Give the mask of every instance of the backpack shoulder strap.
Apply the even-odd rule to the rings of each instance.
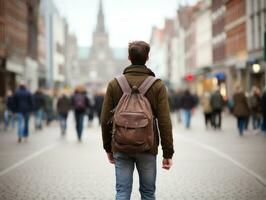
[[[131,89],[127,80],[125,76],[123,75],[119,75],[121,76],[116,77],[116,79],[124,94],[125,93],[131,93]]]
[[[158,79],[152,76],[148,76],[139,87],[138,89],[141,94],[143,95],[147,94],[146,93],[156,80],[158,80]]]

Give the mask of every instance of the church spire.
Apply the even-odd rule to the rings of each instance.
[[[103,7],[102,0],[100,0],[99,3],[99,8],[98,13],[97,24],[96,31],[99,32],[105,32],[104,16],[103,11]]]
[[[102,0],[100,0],[99,5],[99,13],[103,15],[103,9]]]

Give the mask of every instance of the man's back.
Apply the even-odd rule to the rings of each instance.
[[[14,95],[15,109],[16,112],[27,113],[32,111],[33,104],[33,100],[32,95],[26,88],[22,87],[21,87],[17,89]]]
[[[171,157],[173,153],[172,132],[172,128],[169,111],[168,99],[166,89],[162,81],[161,80],[157,80],[146,93],[146,96],[150,103],[155,117],[158,121],[159,130],[164,130],[161,133],[161,139],[163,144],[164,154],[165,157]],[[107,112],[115,108],[123,94],[122,90],[115,79],[109,83],[103,106],[102,116],[101,114],[103,137],[105,150],[111,151],[111,145],[110,140],[111,134],[110,134],[112,127],[108,123],[112,117],[112,113]],[[124,74],[129,82],[130,86],[136,85],[137,87],[149,76],[154,76],[154,74],[151,70],[144,66],[136,66],[132,65],[124,70]],[[155,135],[155,143],[153,147],[149,152],[156,155],[158,151],[157,147],[159,144],[159,136],[157,132]],[[112,151],[117,151],[113,147]]]
[[[211,104],[213,109],[216,110],[214,109],[221,110],[223,107],[224,103],[223,98],[219,91],[217,91],[213,93],[211,97]]]

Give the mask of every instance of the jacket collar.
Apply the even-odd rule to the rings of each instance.
[[[124,70],[123,74],[129,74],[140,75],[140,76],[144,74],[151,76],[154,76],[155,77],[154,71],[153,73],[152,70],[148,68],[144,65],[131,65],[127,67]]]

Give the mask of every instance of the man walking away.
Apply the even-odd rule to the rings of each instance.
[[[246,126],[248,115],[249,117],[249,110],[247,98],[245,95],[243,90],[241,86],[237,86],[235,94],[233,95],[233,99],[234,103],[233,112],[237,119],[237,126],[239,131],[239,135],[242,136]]]
[[[137,41],[129,44],[128,52],[130,61],[133,64],[124,70],[123,75],[116,78],[109,83],[104,100],[101,116],[101,121],[103,142],[103,146],[107,154],[108,159],[110,163],[115,164],[116,180],[116,200],[129,200],[131,195],[133,179],[133,172],[135,167],[137,168],[140,183],[139,190],[141,195],[141,199],[150,200],[155,200],[156,163],[159,141],[159,137],[161,142],[163,153],[163,158],[162,167],[167,170],[171,168],[172,164],[172,157],[174,152],[173,147],[172,128],[169,109],[167,92],[163,82],[160,80],[156,80],[155,75],[150,69],[145,66],[150,49],[150,45],[142,41]],[[159,129],[157,132],[157,125]]]
[[[29,125],[30,113],[33,109],[33,97],[30,91],[26,88],[26,84],[23,82],[22,81],[14,94],[14,103],[15,113],[17,114],[18,126],[18,142],[22,142],[21,141],[23,137],[26,139],[28,138],[29,130]]]
[[[194,95],[193,97],[192,95],[188,89],[187,90],[186,89],[181,97],[181,107],[183,110],[183,117],[185,125],[185,126],[187,129],[190,128],[191,121],[192,109],[194,106],[195,108],[196,102]]]
[[[52,122],[54,118],[54,114],[53,99],[53,90],[51,89],[47,89],[45,93],[45,109],[46,123],[47,127]]]
[[[65,95],[67,94],[61,94],[63,95],[59,97],[57,104],[57,110],[59,118],[60,125],[61,131],[62,136],[65,136],[66,131],[67,127],[67,121],[68,113],[71,108],[71,103],[70,99]]]
[[[83,130],[83,126],[84,116],[86,114],[86,110],[89,108],[90,104],[89,100],[86,94],[85,88],[82,86],[78,86],[75,90],[74,94],[72,98],[72,104],[74,109],[76,125],[76,129],[78,138],[78,141],[81,142],[82,134]]]
[[[252,93],[250,97],[249,98],[249,106],[251,113],[252,122],[253,130],[260,130],[261,126],[261,94],[259,88],[258,88],[255,86],[253,86],[252,89]]]
[[[217,129],[215,128],[221,129],[222,119],[222,110],[224,105],[224,101],[219,89],[217,89],[211,96],[211,106],[213,110],[213,125],[215,129]]]
[[[100,118],[102,109],[102,105],[104,100],[104,92],[100,91],[96,93],[94,97],[94,103],[95,101],[94,108],[94,109],[97,115],[99,122],[100,125]]]
[[[38,130],[42,129],[43,117],[43,115],[45,107],[45,96],[41,88],[40,88],[34,93],[33,97],[34,101],[34,106],[35,122],[35,129]]]

